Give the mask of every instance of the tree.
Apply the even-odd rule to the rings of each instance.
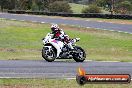
[[[129,14],[132,13],[131,9],[132,11],[132,0],[96,0],[97,5],[104,8],[105,9],[110,10],[108,11],[112,11],[112,10],[116,12],[117,13],[125,14]]]
[[[116,8],[116,12],[119,13],[124,14],[128,14],[132,13],[132,3],[129,1],[124,1],[120,3],[119,3]]]
[[[2,11],[7,8],[8,8],[7,3],[8,5],[8,0],[0,0],[0,4],[1,8]]]
[[[69,6],[68,2],[64,1],[56,1],[52,3],[51,3],[49,8],[50,12],[66,12],[71,13],[72,11],[70,5]]]
[[[41,10],[43,10],[43,0],[37,0],[37,4],[39,12]]]
[[[98,6],[106,8],[104,7],[108,7],[106,6],[111,4],[111,0],[96,0],[96,2],[95,2]]]
[[[96,5],[89,5],[89,7],[84,8],[82,11],[82,13],[101,13],[101,9]]]
[[[36,3],[32,3],[31,9],[33,10],[31,11],[35,11],[39,10],[39,8],[37,4]]]
[[[2,12],[4,9],[8,9],[11,10],[15,8],[15,0],[0,0],[0,5]]]

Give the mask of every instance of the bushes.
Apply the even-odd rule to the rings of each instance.
[[[50,12],[65,12],[72,13],[72,11],[70,5],[69,6],[68,2],[62,1],[56,1],[52,3],[52,5],[51,3],[49,8]]]
[[[96,5],[89,5],[89,7],[87,7],[81,11],[83,12],[81,13],[101,13],[101,9]]]
[[[33,3],[31,7],[31,10],[34,11],[38,11],[39,8],[37,4],[35,3]]]
[[[116,6],[115,11],[116,13],[125,14],[131,14],[132,12],[132,3],[129,1],[124,1],[120,3]]]

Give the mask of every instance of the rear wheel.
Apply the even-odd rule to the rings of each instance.
[[[46,48],[45,46],[42,50],[42,56],[46,61],[51,62],[55,60],[56,58],[56,54],[54,50],[52,48],[50,51],[46,49]]]
[[[84,61],[86,57],[86,53],[85,52],[81,47],[76,46],[74,47],[75,51],[73,55],[73,59],[77,62],[83,62]]]

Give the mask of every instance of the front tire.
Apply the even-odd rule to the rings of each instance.
[[[86,53],[85,52],[81,47],[76,46],[74,47],[75,51],[73,55],[73,59],[77,62],[83,62],[84,61],[86,57]]]
[[[46,49],[47,48],[43,47],[42,52],[42,56],[46,61],[51,62],[55,60],[56,58],[56,54],[54,50],[53,49],[49,51],[51,52],[46,53]]]

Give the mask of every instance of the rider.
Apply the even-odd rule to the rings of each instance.
[[[64,43],[68,45],[68,46],[72,51],[74,49],[72,45],[71,40],[68,35],[66,35],[64,31],[62,29],[61,30],[57,24],[53,24],[52,23],[51,28],[52,33],[50,34],[53,34],[53,38],[56,38],[60,40]]]

